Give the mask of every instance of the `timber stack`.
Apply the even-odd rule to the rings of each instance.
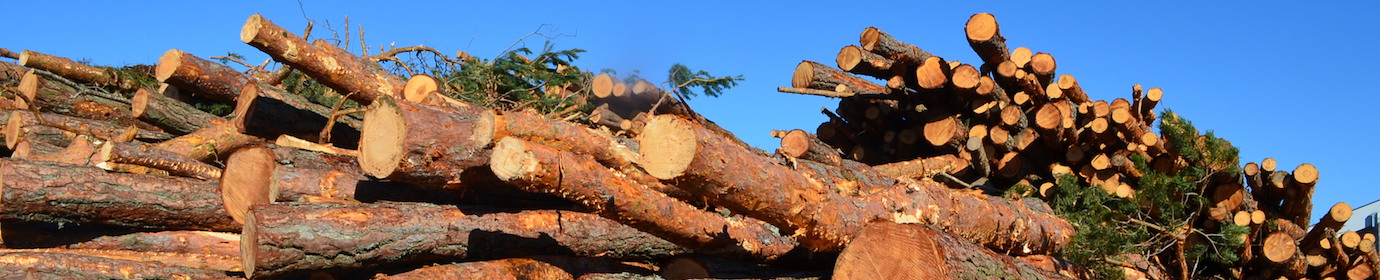
[[[671,92],[645,80],[625,83],[608,74],[587,75],[584,83],[546,86],[542,94],[576,100],[592,110],[564,117],[523,110],[501,110],[467,102],[437,77],[386,70],[378,62],[388,57],[357,55],[319,39],[312,43],[256,14],[247,19],[239,38],[283,65],[279,72],[253,67],[246,73],[178,49],[168,50],[153,67],[101,68],[38,52],[0,50],[16,63],[0,61],[6,158],[0,158],[0,276],[45,279],[82,278],[274,279],[289,278],[647,279],[759,278],[792,279],[1089,278],[1089,271],[1058,256],[1074,237],[1076,228],[1043,200],[1063,176],[1121,198],[1137,196],[1137,179],[1149,172],[1173,173],[1185,167],[1183,156],[1150,128],[1156,116],[1162,90],[1134,88],[1132,100],[1092,101],[1070,74],[1056,75],[1053,55],[1007,48],[991,14],[978,14],[964,30],[982,65],[951,62],[869,27],[858,45],[841,49],[836,67],[808,61],[799,64],[787,92],[838,97],[841,103],[813,133],[799,130],[773,132],[783,141],[775,154],[757,150],[697,113]],[[1194,228],[1232,223],[1250,228],[1238,272],[1245,276],[1375,278],[1374,235],[1336,231],[1350,217],[1350,208],[1340,203],[1309,229],[1310,197],[1319,174],[1310,164],[1278,171],[1270,159],[1246,165],[1241,174],[1213,177],[1212,208],[1191,224]],[[302,75],[341,95],[337,104],[324,104],[280,85],[286,75]],[[1162,278],[1164,267],[1126,267],[1127,272]],[[998,194],[1016,185],[1031,186],[1030,197]],[[216,115],[195,104],[224,104],[234,109]],[[344,110],[345,99],[361,107]],[[854,74],[882,79],[885,86]],[[460,56],[453,63],[476,63]]]

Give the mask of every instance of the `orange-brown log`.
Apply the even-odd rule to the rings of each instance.
[[[0,162],[0,182],[4,196],[0,213],[7,218],[56,223],[82,223],[105,224],[136,228],[213,230],[222,231],[234,231],[240,229],[221,205],[215,182],[184,178],[140,174],[110,173],[98,168],[47,162],[7,159]]]
[[[266,53],[275,60],[283,63],[302,73],[306,74],[322,84],[341,93],[354,93],[349,95],[350,99],[366,105],[381,96],[395,96],[401,93],[404,85],[397,77],[385,71],[376,63],[367,63],[357,56],[341,51],[323,49],[321,44],[310,44],[305,40],[264,18],[259,13],[248,18],[242,29],[240,36],[240,40]]]
[[[1095,278],[1095,274],[1090,270],[1083,266],[1061,258],[1048,255],[1030,255],[1017,257],[1017,259],[1025,262],[1037,267],[1057,274],[1066,277],[1077,279],[1090,279]],[[1054,184],[1048,182],[1045,184]]]
[[[1293,220],[1300,225],[1307,225],[1312,213],[1313,204],[1312,197],[1319,175],[1317,168],[1313,165],[1308,163],[1304,163],[1297,166],[1291,174],[1292,182],[1285,191],[1285,198],[1280,209],[1280,214]],[[1330,214],[1340,214],[1331,211]]]
[[[222,170],[215,166],[179,154],[164,150],[153,145],[138,143],[128,143],[106,142],[100,149],[99,156],[100,162],[127,164],[136,165],[166,171],[172,175],[207,180],[215,180],[221,178]]]
[[[258,82],[246,84],[240,91],[235,111],[244,113],[234,116],[231,122],[247,134],[273,140],[283,134],[315,141],[329,141],[343,147],[351,148],[356,147],[360,137],[360,122],[352,116],[340,116],[325,137],[321,135],[328,123],[332,110],[321,105],[302,100],[294,101],[282,98],[290,96],[301,98],[297,95],[285,92],[281,89]]]
[[[642,185],[611,170],[586,157],[514,138],[508,137],[495,144],[489,165],[497,177],[527,191],[555,194],[579,203],[594,212],[698,252],[748,256],[763,260],[772,260],[795,248],[795,239],[776,234],[774,227],[760,221],[739,216],[729,217],[701,210],[696,207],[653,190],[664,187]]]
[[[1057,84],[1059,88],[1069,100],[1073,101],[1078,104],[1093,102],[1072,75],[1068,74],[1062,74],[1058,79]]]
[[[590,156],[604,165],[618,169],[625,169],[633,166],[633,162],[637,161],[639,155],[624,144],[617,141],[612,135],[572,123],[543,117],[535,112],[527,111],[504,112],[495,119],[496,123],[493,127],[491,139],[496,140],[508,136],[513,136],[577,154]]]
[[[133,261],[55,252],[31,251],[0,251],[0,278],[13,279],[237,279],[227,275],[224,271],[220,271],[192,268],[156,262]]]
[[[1331,207],[1317,223],[1313,225],[1306,235],[1300,240],[1299,244],[1300,249],[1306,253],[1318,249],[1327,249],[1327,247],[1321,247],[1322,243],[1327,242],[1332,239],[1334,234],[1349,220],[1353,213],[1353,209],[1345,202],[1339,202]],[[1334,244],[1333,246],[1339,246]]]
[[[785,133],[781,138],[780,146],[777,150],[784,155],[793,158],[809,160],[839,167],[842,163],[842,156],[839,150],[825,143],[814,135],[802,130],[796,129]]]
[[[510,279],[514,280],[529,279],[548,279],[553,280],[574,279],[572,275],[561,268],[541,261],[527,258],[508,258],[495,260],[431,265],[406,272],[390,275],[376,275],[374,279],[454,279],[458,280],[465,279],[481,280],[494,279]]]
[[[139,88],[131,99],[131,112],[134,117],[166,130],[179,134],[191,133],[199,129],[211,126],[222,118],[197,109],[191,105],[160,94],[154,93],[147,89]]]
[[[966,169],[969,167],[969,162],[951,154],[937,156],[922,158],[873,166],[876,171],[891,177],[902,178],[909,178],[919,180],[923,178],[929,178],[942,173],[954,174]]]
[[[803,246],[816,251],[837,251],[860,231],[863,223],[876,220],[934,224],[998,250],[1017,251],[1022,254],[1055,251],[1067,242],[1072,230],[1069,223],[1041,210],[1049,207],[1032,200],[1023,200],[1036,205],[997,203],[990,197],[978,197],[951,191],[939,183],[906,181],[900,186],[862,189],[880,189],[885,190],[862,198],[846,197],[770,159],[738,145],[690,121],[674,116],[653,116],[639,137],[644,160],[638,163],[652,175],[664,180],[675,179],[680,187],[722,206],[780,227],[787,232],[797,232]],[[1028,233],[1012,238],[1000,232],[1017,221],[1029,222]],[[971,215],[975,211],[994,211],[1005,214]],[[944,213],[965,213],[962,223],[956,221],[960,217]],[[898,201],[909,201],[893,209],[887,206]],[[943,213],[929,213],[929,209],[948,209]]]
[[[197,254],[239,257],[240,253],[240,241],[239,234],[233,233],[202,231],[159,231],[155,232],[138,232],[113,236],[103,236],[86,241],[61,246],[60,248],[75,249],[114,250],[123,250],[191,254]]]
[[[1040,52],[1033,55],[1030,61],[1029,68],[1034,76],[1039,80],[1040,84],[1050,84],[1053,80],[1056,68],[1057,65],[1053,56],[1047,53]]]
[[[251,83],[253,78],[248,75],[224,65],[207,60],[177,49],[170,49],[159,58],[154,77],[159,81],[170,85],[182,90],[189,90],[207,99],[223,102],[234,102],[245,84]]]
[[[1146,122],[1152,122],[1156,119],[1156,115],[1154,111],[1154,108],[1163,97],[1162,89],[1158,87],[1153,87],[1146,91],[1144,96],[1137,99],[1138,103],[1133,106],[1137,111],[1138,116]]]
[[[856,45],[850,45],[842,48],[836,57],[836,62],[839,69],[852,73],[860,74],[882,79],[889,79],[899,74],[894,60],[866,50]]]
[[[956,90],[971,93],[976,93],[981,83],[981,77],[985,77],[980,73],[976,67],[968,64],[960,64],[959,66],[952,69],[952,75],[951,80]]]
[[[805,88],[836,91],[840,88],[847,88],[846,94],[859,95],[887,95],[890,91],[887,87],[871,82],[835,68],[813,61],[802,61],[797,67],[792,77],[792,86],[796,88]]]
[[[839,256],[834,268],[832,278],[841,280],[860,279],[966,279],[970,278],[1001,279],[1070,279],[1052,271],[1048,271],[1024,261],[986,249],[969,241],[926,225],[906,224],[879,221],[868,224]]]
[[[659,268],[656,272],[657,279],[677,280],[686,279],[759,279],[792,280],[822,279],[830,274],[827,266],[813,266],[806,264],[773,265],[727,258],[714,257],[699,255],[689,255],[687,256],[678,256],[659,264]],[[625,280],[644,279],[642,278],[628,278]]]
[[[860,35],[860,45],[864,50],[875,53],[899,63],[906,65],[900,69],[909,69],[920,65],[926,60],[934,55],[913,45],[898,41],[895,38],[875,27],[868,27]]]
[[[91,66],[73,61],[71,59],[39,53],[31,50],[24,50],[19,54],[18,64],[27,67],[44,70],[66,78],[118,89],[122,91],[134,91],[141,86],[137,79],[108,68]]]
[[[457,184],[464,169],[485,165],[488,160],[488,150],[483,149],[492,142],[495,128],[495,114],[489,110],[470,106],[463,111],[457,110],[442,111],[436,108],[386,96],[378,97],[365,114],[360,146],[360,167],[367,174],[376,178],[430,185]]]
[[[1300,276],[1306,272],[1307,266],[1302,253],[1299,249],[1295,239],[1290,235],[1284,232],[1270,232],[1266,236],[1260,246],[1261,253],[1266,258],[1261,258],[1269,263],[1272,270],[1280,272],[1289,275]]]
[[[140,262],[214,271],[224,271],[229,272],[242,271],[242,263],[238,255],[219,255],[165,252],[130,250],[47,248],[36,248],[34,249],[0,249],[0,254],[11,253],[25,254],[38,253],[52,253],[73,255]]]
[[[11,130],[28,129],[45,129],[40,127],[50,127],[73,134],[87,134],[102,139],[113,139],[127,131],[129,127],[110,122],[80,117],[49,113],[40,113],[36,115],[32,112],[27,110],[6,110],[0,109],[0,114],[4,115],[4,121],[8,123],[7,128]],[[134,138],[146,140],[162,140],[174,138],[171,134],[156,129],[151,130],[147,129],[138,129]],[[43,118],[43,122],[38,121],[39,117]]]
[[[932,145],[938,147],[943,147],[955,144],[961,146],[961,141],[966,140],[967,129],[963,127],[961,122],[955,117],[948,117],[925,124],[923,134],[926,140]]]
[[[919,64],[915,69],[914,73],[917,84],[921,89],[926,89],[930,90],[943,88],[949,83],[949,77],[952,71],[948,62],[936,56],[930,56]]]
[[[243,134],[233,126],[228,124],[220,124],[200,129],[195,132],[154,144],[155,147],[204,162],[213,162],[221,160],[228,156],[229,152],[249,144],[263,141],[260,138]]]
[[[344,270],[389,265],[430,263],[468,259],[493,259],[520,255],[551,254],[609,257],[627,259],[664,257],[684,252],[680,247],[632,228],[593,214],[552,210],[544,210],[478,215],[469,215],[451,206],[414,203],[377,202],[365,204],[310,203],[264,204],[254,206],[247,217],[241,243],[245,273],[251,278],[284,276],[325,269]]]
[[[1005,61],[1010,60],[1010,52],[1005,42],[1005,38],[1001,35],[998,23],[993,15],[989,13],[979,13],[971,16],[968,20],[965,26],[965,32],[970,47],[975,51],[985,64],[995,66]]]

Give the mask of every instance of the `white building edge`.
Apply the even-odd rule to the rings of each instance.
[[[1355,208],[1351,217],[1341,228],[1338,232],[1355,231],[1360,234],[1371,233],[1380,236],[1380,222],[1380,200],[1377,200],[1356,208]],[[1380,249],[1380,242],[1376,242],[1377,249]]]

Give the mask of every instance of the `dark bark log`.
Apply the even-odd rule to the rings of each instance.
[[[996,253],[953,235],[925,225],[899,224],[888,222],[874,222],[865,227],[840,255],[833,274],[833,279],[1068,279],[1063,276],[1040,268],[1012,257]]]
[[[83,223],[105,224],[138,228],[213,230],[222,231],[234,231],[240,228],[230,217],[221,204],[215,182],[173,177],[139,174],[109,173],[97,168],[54,163],[9,159],[0,162],[0,176],[2,180],[4,197],[0,207],[0,214],[9,219],[62,223]]]
[[[160,94],[154,93],[149,90],[141,88],[137,90],[131,101],[131,114],[139,119],[166,130],[179,134],[185,134],[192,133],[199,129],[212,126],[218,121],[224,120],[219,117],[197,109],[191,105]]]
[[[377,178],[427,185],[457,184],[463,170],[484,165],[488,162],[488,150],[483,149],[492,142],[496,125],[494,112],[486,109],[471,107],[466,111],[443,111],[433,107],[387,97],[380,97],[365,115],[360,147],[360,166],[368,175]]]
[[[924,61],[934,55],[913,45],[901,42],[897,40],[888,34],[875,27],[869,27],[864,30],[860,37],[860,45],[863,49],[883,56],[905,65],[902,69],[912,69],[918,66]]]
[[[849,45],[840,50],[836,58],[836,62],[839,69],[852,73],[860,74],[882,79],[889,79],[896,76],[900,73],[897,68],[894,60],[865,50],[859,46],[853,45]]]
[[[565,254],[585,256],[598,255],[617,258],[645,258],[662,257],[683,251],[668,242],[592,214],[562,211],[533,211],[475,216],[465,214],[451,206],[409,203],[340,204],[330,203],[299,204],[261,204],[252,208],[248,217],[242,241],[246,274],[253,278],[287,275],[322,269],[346,269],[370,267],[393,263],[419,263],[466,259],[486,259],[535,254]]]
[[[246,21],[240,36],[242,41],[268,54],[275,60],[290,66],[294,69],[341,93],[352,93],[349,98],[366,106],[379,96],[395,96],[401,93],[404,83],[393,75],[381,70],[377,64],[364,64],[357,56],[339,51],[322,49],[319,45],[310,44],[300,37],[274,24],[256,13]]]
[[[124,260],[51,252],[0,252],[0,278],[11,279],[171,279],[232,279],[225,272],[184,267],[159,263]]]
[[[774,227],[760,221],[739,216],[725,217],[719,214],[707,212],[653,190],[655,187],[642,185],[600,165],[589,158],[514,138],[505,138],[496,145],[489,165],[498,177],[528,191],[556,194],[581,204],[599,214],[699,252],[752,257],[763,260],[772,260],[794,249],[796,244],[794,239],[779,235]]]
[[[297,96],[274,87],[265,88],[263,83],[246,84],[239,95],[242,100],[237,102],[235,111],[244,111],[244,115],[236,117],[232,122],[241,127],[246,134],[272,139],[282,134],[314,141],[329,140],[330,143],[336,143],[345,148],[356,148],[360,140],[359,121],[352,116],[343,116],[337,119],[326,139],[322,139],[321,131],[326,127],[332,109],[304,100],[291,100],[283,97]]]
[[[830,90],[855,95],[884,95],[890,92],[889,88],[871,82],[835,68],[814,61],[802,61],[797,67],[792,77],[792,86],[796,88],[806,88],[822,90]]]
[[[46,123],[58,125],[59,129],[74,133],[90,134],[102,139],[111,139],[124,133],[128,130],[129,126],[121,127],[110,122],[51,113],[39,113]],[[48,126],[44,123],[40,123],[32,112],[27,110],[6,110],[0,109],[0,121],[8,122],[10,118],[19,115],[21,120],[19,124],[25,127],[38,126]],[[139,129],[136,133],[135,138],[146,140],[164,140],[174,138],[171,134],[155,130]]]

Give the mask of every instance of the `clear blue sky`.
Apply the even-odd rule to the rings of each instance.
[[[1319,168],[1322,176],[1314,198],[1315,214],[1342,200],[1356,207],[1380,198],[1376,184],[1377,136],[1380,96],[1372,86],[1380,77],[1380,26],[1380,1],[1197,1],[1174,3],[1155,1],[1094,1],[1075,3],[1036,1],[1001,3],[994,1],[874,1],[852,4],[803,1],[762,2],[756,1],[573,1],[553,3],[501,1],[414,3],[410,1],[335,1],[303,0],[301,9],[297,1],[150,1],[133,5],[109,0],[58,4],[54,1],[15,1],[5,6],[11,12],[0,18],[0,46],[16,51],[27,49],[109,65],[154,64],[162,53],[173,47],[202,56],[239,52],[257,64],[267,57],[238,40],[239,29],[250,14],[258,13],[294,32],[301,32],[308,17],[318,22],[313,37],[330,37],[327,21],[343,32],[343,17],[349,16],[351,25],[363,25],[374,52],[379,44],[427,45],[451,54],[460,49],[480,57],[493,57],[517,39],[547,23],[568,36],[554,40],[558,48],[582,48],[590,51],[575,63],[586,69],[641,70],[645,78],[659,78],[676,61],[720,75],[741,74],[748,79],[719,99],[702,98],[691,101],[694,108],[756,146],[772,150],[777,144],[768,134],[769,129],[813,129],[826,118],[818,113],[819,107],[835,107],[836,99],[776,93],[775,86],[788,86],[793,69],[802,59],[831,64],[839,48],[856,42],[863,28],[875,25],[896,37],[951,60],[979,61],[967,45],[961,28],[973,13],[994,13],[1010,46],[1024,46],[1056,56],[1059,72],[1074,74],[1095,100],[1128,97],[1132,83],[1164,88],[1165,100],[1159,108],[1170,108],[1240,147],[1243,163],[1273,156],[1284,170],[1308,161]],[[352,41],[351,51],[358,52],[358,41]],[[528,44],[540,48],[539,37]]]

